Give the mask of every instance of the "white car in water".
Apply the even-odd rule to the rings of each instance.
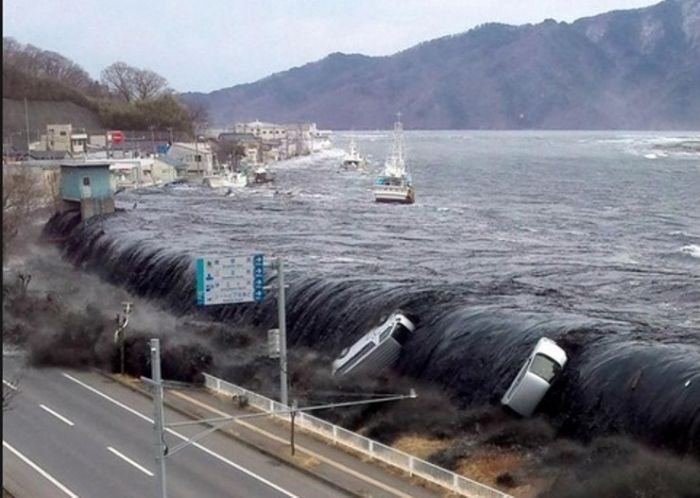
[[[501,403],[524,417],[531,416],[557,376],[567,362],[567,356],[564,350],[553,341],[547,338],[541,338],[502,398]]]
[[[371,330],[352,345],[344,349],[332,365],[332,374],[338,376],[345,375],[351,373],[375,373],[393,365],[398,358],[402,347],[415,329],[415,324],[400,312],[395,312],[384,322]]]

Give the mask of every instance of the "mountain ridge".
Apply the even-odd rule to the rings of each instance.
[[[425,41],[391,55],[375,57],[358,54],[333,53],[319,60],[270,75],[257,81],[205,93],[195,92],[181,94],[185,101],[206,106],[214,125],[229,125],[233,122],[257,118],[272,121],[312,121],[330,129],[386,129],[396,111],[402,111],[407,128],[444,129],[700,129],[700,0],[667,0],[649,7],[615,11],[582,18],[570,23],[546,20],[538,24],[511,25],[489,22],[461,33]]]

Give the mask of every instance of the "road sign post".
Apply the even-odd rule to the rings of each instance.
[[[280,401],[286,408],[288,405],[288,382],[286,336],[286,302],[284,278],[284,266],[282,258],[278,256],[277,261],[277,265],[279,289],[278,294],[278,320],[280,347]]]
[[[264,298],[264,258],[262,254],[256,254],[251,256],[237,257],[205,257],[199,258],[195,261],[196,275],[196,299],[198,305],[230,304],[248,302],[261,302]]]
[[[239,257],[202,257],[195,260],[196,279],[196,301],[200,306],[249,302],[263,302],[265,287],[264,258],[263,254],[255,254],[251,256]],[[283,259],[279,256],[274,262],[277,272],[279,288],[278,293],[278,315],[280,371],[280,401],[284,406],[288,406],[288,369],[286,345],[286,303]]]

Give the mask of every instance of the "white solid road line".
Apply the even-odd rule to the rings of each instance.
[[[41,408],[57,418],[63,422],[70,426],[74,426],[75,424],[71,421],[65,417],[59,414],[53,410],[42,404],[39,404],[40,408]]]
[[[412,498],[410,495],[396,489],[389,485],[374,479],[350,468],[331,459],[323,456],[297,443],[296,447],[298,451],[306,453],[316,459],[340,470],[345,473],[391,493],[402,498]],[[174,391],[172,395],[179,397],[191,403],[206,409],[215,414],[222,416],[231,416],[231,414],[222,411],[218,409],[184,394]],[[250,423],[242,420],[236,420],[237,423],[253,431],[263,435],[272,440],[287,444],[289,440],[281,438]]]
[[[31,467],[48,480],[62,491],[67,495],[72,498],[78,498],[78,496],[66,487],[47,472],[40,468],[40,467],[14,448],[3,439],[3,446],[13,453],[19,458]]]
[[[226,464],[280,492],[290,498],[300,498],[293,494],[277,485],[241,466],[221,455],[205,447],[198,443],[192,443],[193,446]],[[62,371],[63,376],[103,398],[135,415],[153,425],[153,420],[130,407],[103,393],[97,389]],[[169,428],[165,430],[171,434],[182,440],[190,439],[177,432]]]
[[[154,477],[154,474],[142,466],[118,451],[112,447],[108,446],[107,449],[108,450],[117,456],[133,466],[150,477]]]
[[[4,379],[3,380],[3,384],[7,386],[11,389],[16,391],[18,389],[17,386],[16,386],[9,382]]]

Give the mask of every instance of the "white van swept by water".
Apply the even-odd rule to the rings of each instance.
[[[541,338],[502,398],[501,403],[523,416],[527,417],[531,416],[551,385],[554,379],[566,364],[567,358],[566,352],[553,341],[547,338]]]
[[[371,330],[351,346],[343,350],[340,355],[332,364],[333,375],[344,375],[350,373],[371,373],[380,371],[393,365],[398,358],[403,345],[415,329],[415,324],[403,314],[395,311],[385,322]]]

